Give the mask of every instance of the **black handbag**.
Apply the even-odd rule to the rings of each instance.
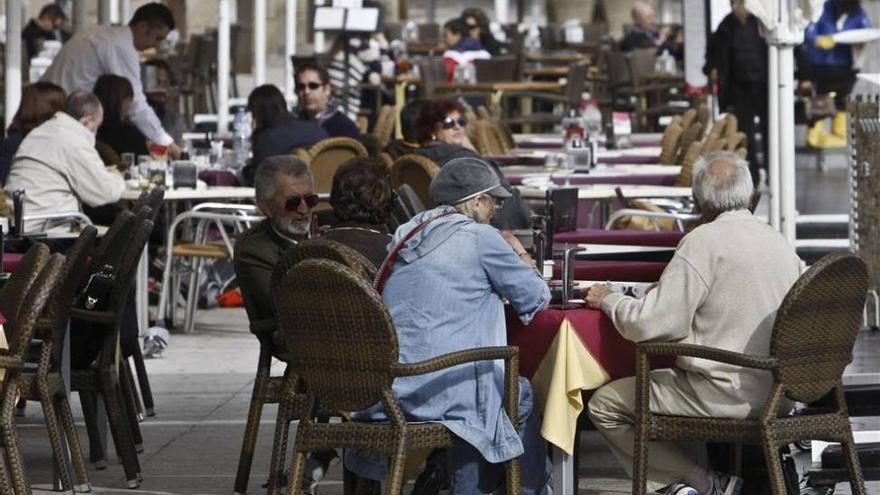
[[[110,295],[116,280],[114,267],[110,265],[104,265],[100,270],[91,276],[79,296],[77,302],[77,307],[88,310],[101,311],[106,309]]]

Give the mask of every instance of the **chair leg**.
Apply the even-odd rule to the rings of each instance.
[[[632,493],[635,495],[646,495],[648,445],[644,433],[644,425],[637,423],[634,426],[635,433],[634,438],[633,465],[633,471],[632,480],[633,478]]]
[[[122,461],[123,467],[129,488],[135,488],[139,487],[140,469],[137,455],[131,435],[131,429],[128,423],[119,386],[111,381],[109,377],[104,377],[103,389],[105,406],[107,410],[107,415],[116,450]]]
[[[292,458],[291,471],[286,491],[286,495],[296,495],[300,492],[300,488],[304,474],[306,456],[306,452],[299,452],[295,451]]]
[[[235,482],[234,493],[242,495],[246,493],[262,414],[263,406],[266,400],[269,376],[268,364],[263,361],[271,362],[271,358],[265,360],[262,351],[254,384],[240,456]],[[279,415],[281,406],[279,404]],[[272,482],[270,473],[270,484]]]
[[[5,456],[0,456],[0,493],[14,493],[14,488],[11,476],[8,468],[7,463]]]
[[[849,433],[847,439],[841,443],[841,445],[849,474],[851,491],[855,495],[867,495],[863,477],[858,456],[851,433]]]
[[[184,325],[184,333],[192,333],[194,329],[194,317],[197,306],[199,293],[198,287],[199,283],[199,274],[201,266],[201,260],[198,258],[191,258],[191,269],[187,294],[187,299],[185,304]]]
[[[40,401],[44,414],[44,418],[57,472],[60,478],[62,491],[68,491],[72,490],[72,482],[70,476],[70,469],[67,457],[66,448],[65,444],[58,421],[59,417],[54,404],[55,398],[51,396],[45,382],[38,384],[40,397]]]
[[[268,485],[269,487],[268,495],[276,495],[280,492],[284,466],[286,459],[288,441],[290,426],[292,419],[292,413],[289,401],[286,397],[282,397],[278,407],[271,459]]]
[[[14,416],[15,402],[14,398],[18,393],[18,384],[10,384],[7,388],[6,392],[7,396],[3,402],[2,409],[2,420],[0,420],[0,433],[2,433],[5,449],[15,495],[30,495],[31,491],[28,482],[24,464],[21,454],[21,449],[16,432]]]
[[[102,470],[107,467],[105,458],[105,454],[97,423],[97,398],[96,393],[80,391],[80,399],[89,440],[89,462],[95,463],[95,469]]]
[[[146,416],[151,417],[155,416],[155,406],[148,375],[145,366],[144,358],[140,346],[138,346],[132,356],[134,364]]]
[[[140,422],[144,420],[144,408],[140,400],[137,388],[135,384],[134,373],[132,372],[130,363],[127,357],[122,357],[121,360],[122,364],[120,368],[122,374],[120,383],[124,385],[124,390],[128,391],[129,402],[135,415],[136,422]]]
[[[75,486],[75,491],[82,492],[86,492],[91,490],[90,482],[88,476],[87,470],[80,444],[78,435],[67,396],[64,394],[60,394],[57,399],[59,416],[64,429],[68,447],[77,480],[77,486]]]
[[[505,475],[506,495],[519,495],[522,490],[522,485],[519,459],[515,458],[508,461],[505,466]],[[576,470],[574,474],[578,474]]]
[[[394,453],[389,460],[389,469],[386,480],[386,485],[384,491],[385,495],[400,495],[402,488],[405,463],[406,458],[405,445],[405,439],[402,434]]]
[[[127,360],[123,358],[120,363],[119,384],[120,397],[124,412],[131,432],[131,437],[137,453],[143,452],[143,439],[139,425],[139,418],[135,404],[136,398],[136,392],[134,389],[133,380]]]
[[[762,431],[762,441],[771,487],[774,495],[784,495],[787,493],[785,479],[779,450],[779,446],[775,441],[772,431]]]

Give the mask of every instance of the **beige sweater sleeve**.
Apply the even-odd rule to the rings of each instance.
[[[689,335],[697,309],[708,295],[708,286],[705,280],[685,257],[677,253],[664,271],[657,286],[640,299],[635,298],[616,293],[610,294],[603,299],[601,305],[602,311],[611,318],[618,331],[627,339],[634,342],[651,341],[680,341]]]

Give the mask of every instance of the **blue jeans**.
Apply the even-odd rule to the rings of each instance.
[[[547,445],[540,433],[541,416],[533,408],[533,393],[527,378],[519,377],[519,415],[517,427],[524,449],[524,454],[519,458],[522,478],[522,491],[523,495],[540,494],[545,492],[552,468]],[[503,463],[495,464],[487,462],[478,451],[469,445],[465,444],[448,449],[447,459],[452,476],[450,493],[461,494],[491,493],[502,490],[505,471]]]

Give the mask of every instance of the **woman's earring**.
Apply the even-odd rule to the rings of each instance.
[[[437,139],[436,135],[432,134],[431,139],[433,140],[437,140]]]

